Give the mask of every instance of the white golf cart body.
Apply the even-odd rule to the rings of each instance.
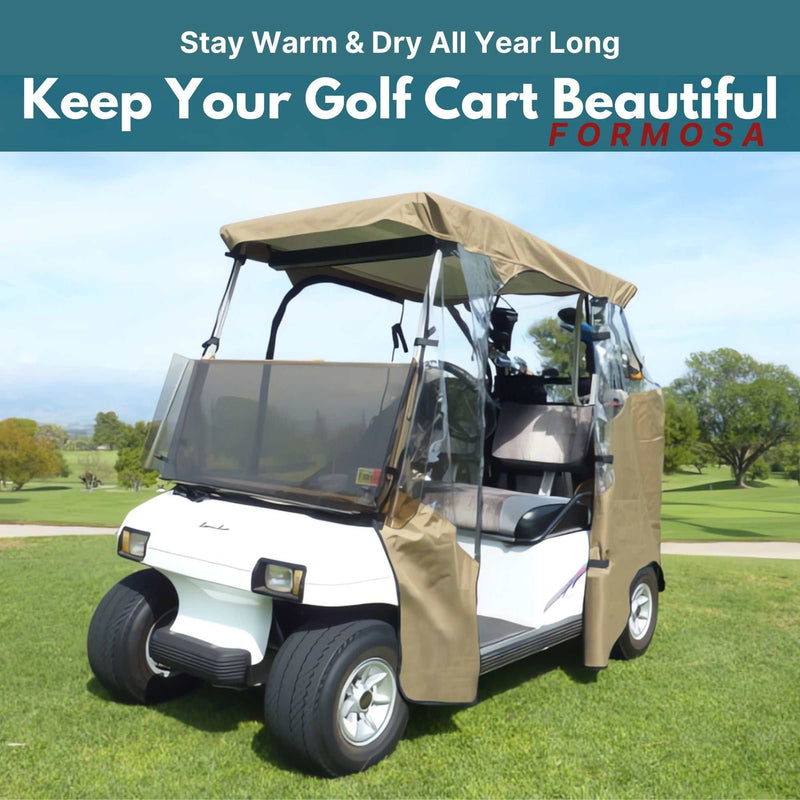
[[[164,573],[176,587],[180,599],[179,612],[170,630],[219,647],[248,651],[253,666],[264,659],[271,627],[273,598],[251,592],[251,571],[266,551],[275,562],[308,565],[302,602],[310,606],[342,608],[373,604],[398,605],[397,584],[387,554],[373,528],[341,524],[297,514],[287,523],[287,512],[209,498],[199,504],[170,491],[143,504],[128,514],[123,527],[150,532],[144,563]],[[481,569],[478,585],[478,620],[503,620],[502,632],[524,633],[569,622],[574,635],[581,633],[588,548],[588,531],[578,531],[546,539],[538,544],[514,550],[505,543],[484,538],[481,548]],[[470,554],[474,548],[474,533],[459,533],[457,542]],[[486,657],[485,671],[496,666]],[[492,651],[483,637],[485,656]],[[572,637],[565,631],[559,642]]]
[[[621,310],[636,288],[482,212],[433,195],[419,194],[346,204],[245,222],[222,228],[235,265],[202,360],[175,358],[158,409],[148,462],[177,487],[132,510],[119,530],[119,548],[139,536],[140,549],[125,554],[163,573],[175,587],[179,599],[177,617],[151,635],[148,657],[160,670],[178,670],[224,686],[258,685],[266,680],[270,649],[279,649],[292,630],[318,617],[332,620],[374,618],[388,622],[399,632],[399,687],[407,700],[423,702],[473,702],[480,674],[583,634],[587,666],[605,667],[613,644],[631,622],[631,589],[638,573],[650,568],[658,575],[662,405],[659,390],[647,380]],[[294,287],[285,303],[307,286],[326,280],[420,308],[409,363],[301,363],[275,360],[276,336],[286,305],[276,315],[266,359],[228,362],[214,357],[237,276],[245,261],[254,260],[286,272]],[[500,296],[563,297],[573,357],[571,375],[532,374],[509,356],[492,327]]]

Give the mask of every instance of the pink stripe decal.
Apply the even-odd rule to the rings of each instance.
[[[553,604],[566,595],[569,590],[576,585],[577,581],[587,572],[587,566],[583,565],[579,570],[562,589],[559,590],[547,603],[544,610],[546,612]]]

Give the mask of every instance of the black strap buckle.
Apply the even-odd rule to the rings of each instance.
[[[391,330],[393,342],[393,348],[396,350],[400,345],[402,348],[404,353],[408,353],[408,348],[402,329],[400,322],[393,324]]]
[[[201,345],[203,349],[204,353],[209,347],[213,345],[215,349],[215,351],[218,350],[220,342],[219,337],[212,336]]]

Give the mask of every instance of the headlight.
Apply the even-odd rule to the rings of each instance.
[[[124,527],[120,535],[118,542],[118,554],[124,557],[137,561],[142,561],[146,553],[147,543],[150,533],[126,527]]]
[[[251,588],[253,592],[269,595],[299,602],[302,598],[306,568],[299,565],[265,559],[260,559],[253,570],[251,578]]]

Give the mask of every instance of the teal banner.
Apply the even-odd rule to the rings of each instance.
[[[421,4],[380,10],[362,3],[270,9],[257,5],[139,4],[124,21],[96,3],[84,3],[80,19],[67,6],[16,9],[7,30],[36,30],[36,37],[8,36],[0,60],[0,150],[100,150],[581,151],[760,151],[796,150],[800,128],[800,62],[794,41],[798,12],[793,4],[766,2],[758,6],[674,3],[658,14],[632,3],[573,3],[568,7],[529,3],[524,10],[501,3],[472,12],[449,2],[430,9]]]

